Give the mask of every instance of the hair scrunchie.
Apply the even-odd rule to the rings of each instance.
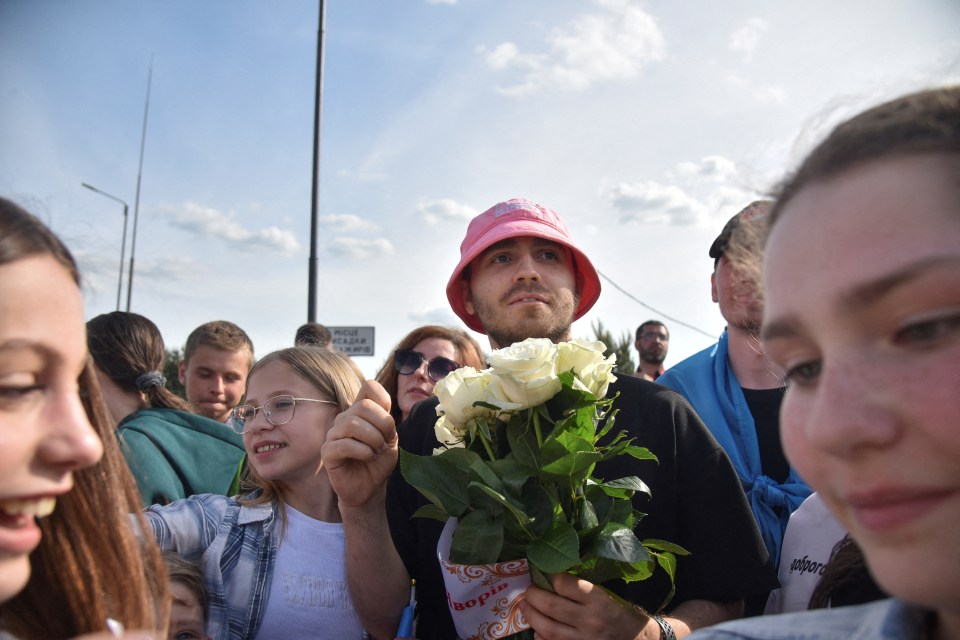
[[[135,382],[136,387],[141,391],[145,391],[150,388],[156,386],[164,386],[166,382],[166,378],[158,371],[149,371],[138,376]]]

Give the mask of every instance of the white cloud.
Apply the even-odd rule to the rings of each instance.
[[[606,196],[613,206],[620,214],[620,222],[633,222],[684,225],[694,224],[704,219],[708,212],[708,207],[676,185],[667,185],[651,181],[646,182],[618,183],[607,190]]]
[[[442,4],[445,5],[456,5],[458,0],[426,0],[427,4],[438,5]]]
[[[377,231],[380,229],[379,225],[358,216],[351,214],[331,214],[319,216],[318,220],[322,225],[326,225],[327,230],[336,233],[354,233],[368,231]]]
[[[767,87],[762,87],[755,90],[754,95],[761,103],[783,104],[786,102],[787,90],[781,86],[769,86]]]
[[[379,257],[383,255],[394,255],[394,249],[389,240],[382,238],[371,239],[351,237],[339,237],[332,240],[328,245],[330,253],[338,256],[356,259],[367,259]]]
[[[422,311],[412,311],[408,313],[408,318],[413,322],[419,325],[430,324],[435,324],[449,326],[458,326],[462,321],[451,311],[449,307],[436,307]]]
[[[745,26],[739,29],[732,34],[729,46],[732,51],[742,53],[745,61],[751,61],[759,43],[760,39],[763,33],[767,30],[769,23],[765,20],[758,18],[750,18]]]
[[[682,176],[686,178],[699,178],[711,180],[717,182],[724,182],[736,177],[738,173],[736,165],[728,159],[721,156],[708,156],[703,158],[698,162],[682,162],[677,165],[677,172]]]
[[[634,79],[645,66],[663,59],[665,55],[665,39],[653,17],[628,0],[593,0],[603,11],[579,16],[565,27],[554,29],[547,38],[548,51],[543,53],[524,53],[512,42],[502,43],[490,50],[483,46],[478,49],[492,70],[500,72],[513,69],[520,72],[521,80],[499,90],[503,93],[513,95],[525,94],[537,89],[553,87],[565,90],[583,90],[598,82]]]
[[[216,209],[191,202],[187,202],[180,205],[166,205],[162,207],[168,216],[172,225],[201,237],[217,239],[230,243],[247,247],[253,246],[273,250],[285,255],[292,255],[300,249],[300,245],[293,233],[273,226],[257,230],[249,230],[237,221],[233,212],[224,213]]]
[[[417,211],[429,225],[434,225],[440,222],[447,221],[458,221],[469,220],[476,216],[479,212],[469,206],[460,204],[452,199],[421,199],[417,206]]]

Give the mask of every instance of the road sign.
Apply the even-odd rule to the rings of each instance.
[[[344,327],[328,326],[332,336],[332,341],[335,348],[342,353],[349,356],[374,356],[375,327]]]

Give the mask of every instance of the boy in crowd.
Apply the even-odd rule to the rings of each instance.
[[[254,362],[254,351],[252,342],[247,334],[239,327],[231,322],[221,320],[206,323],[198,327],[189,335],[185,346],[183,359],[179,364],[179,380],[184,385],[187,399],[196,413],[221,422],[226,422],[232,409],[240,403],[244,393],[247,375]]]

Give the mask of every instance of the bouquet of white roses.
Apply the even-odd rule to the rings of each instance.
[[[449,551],[449,561],[465,565],[480,565],[526,558],[535,583],[550,588],[541,574],[567,572],[597,584],[618,578],[628,582],[648,578],[658,564],[674,579],[675,554],[686,554],[682,548],[660,540],[639,540],[632,530],[643,515],[633,509],[631,498],[637,492],[649,493],[648,487],[636,476],[605,480],[591,476],[597,462],[625,454],[640,460],[657,460],[650,451],[633,443],[623,432],[613,435],[616,411],[610,411],[613,400],[604,398],[613,377],[614,357],[603,357],[604,343],[578,340],[556,344],[546,339],[530,339],[493,352],[488,359],[491,368],[479,371],[465,366],[437,383],[434,392],[439,398],[436,438],[443,444],[432,456],[417,456],[401,450],[401,472],[431,503],[414,514],[443,520],[457,519]]]

